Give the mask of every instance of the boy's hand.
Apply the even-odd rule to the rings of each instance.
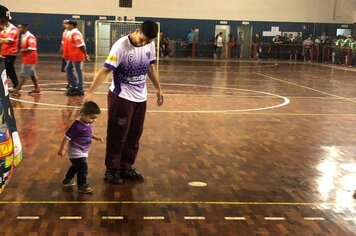
[[[65,151],[63,150],[59,150],[58,153],[59,156],[63,157],[65,155]]]
[[[163,94],[161,90],[158,90],[156,94],[157,98],[157,99],[156,103],[158,107],[163,105],[163,99],[164,101],[163,96]]]

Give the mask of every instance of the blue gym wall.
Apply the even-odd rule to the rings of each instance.
[[[14,23],[25,23],[29,24],[30,28],[29,30],[37,37],[38,43],[38,49],[40,53],[57,53],[60,47],[62,34],[63,33],[62,22],[65,19],[72,19],[72,15],[53,14],[19,13],[11,13]],[[95,21],[99,20],[99,16],[81,15],[80,19],[85,21],[87,24],[90,20],[92,24],[89,26],[85,23],[85,39],[87,47],[88,52],[92,55],[95,51],[95,42],[94,38],[95,32]],[[107,16],[107,20],[113,20],[116,18],[113,16]]]
[[[215,36],[215,25],[220,25],[220,20],[196,20],[178,19],[158,18],[136,17],[136,21],[152,20],[160,22],[161,26],[161,29],[167,37],[178,40],[184,40],[187,34],[192,27],[199,29],[199,36],[201,41],[213,41]],[[320,36],[322,32],[326,32],[327,35],[335,35],[337,28],[341,28],[341,24],[315,23],[304,23],[282,22],[259,22],[249,21],[249,23],[253,28],[253,33],[260,33],[262,36],[262,31],[270,31],[272,26],[279,26],[281,32],[301,32],[305,35],[313,34],[314,31],[314,36]],[[242,21],[227,21],[231,28],[231,33],[236,36],[237,34],[237,27],[242,24]],[[272,37],[267,38],[263,38],[265,43],[271,42]],[[306,26],[306,30],[303,29],[304,24]],[[314,30],[314,24],[315,26],[315,33]]]
[[[61,24],[63,19],[70,19],[73,15],[56,14],[22,13],[11,13],[15,23],[28,23],[30,26],[30,31],[38,37],[38,44],[39,52],[46,53],[56,53],[60,46],[61,37],[63,30]],[[212,42],[214,38],[215,26],[220,24],[220,20],[202,20],[182,19],[135,17],[137,21],[152,20],[157,21],[161,23],[161,29],[165,34],[165,36],[175,40],[184,40],[191,27],[200,29],[200,41],[208,42]],[[317,36],[324,32],[328,35],[335,35],[337,28],[341,28],[341,24],[315,23],[272,22],[266,22],[248,21],[253,28],[253,33],[260,33],[263,31],[270,31],[272,26],[279,26],[281,32],[299,31],[306,35],[313,34]],[[85,37],[88,50],[89,53],[93,54],[95,50],[95,42],[94,38],[95,30],[95,21],[99,19],[99,16],[89,15],[81,15],[80,18],[86,22],[91,21],[91,26],[85,25]],[[236,36],[237,27],[243,23],[240,21],[228,21],[228,23],[231,27],[231,33]],[[271,38],[263,38],[264,43],[271,42]],[[114,20],[115,16],[106,16],[108,20]],[[303,26],[307,26],[304,31]]]

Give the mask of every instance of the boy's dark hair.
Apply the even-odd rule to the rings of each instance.
[[[77,27],[77,22],[74,20],[67,20],[69,21],[65,24],[74,25],[72,26]]]
[[[95,102],[89,101],[90,102],[85,102],[82,107],[80,111],[80,113],[83,113],[85,115],[98,115],[102,112],[101,111],[99,107]]]
[[[158,31],[158,26],[156,22],[152,21],[146,21],[142,23],[140,29],[143,34],[149,39],[153,39],[157,37]]]
[[[21,23],[17,24],[20,25],[24,28],[28,29],[29,25],[25,23]]]
[[[3,23],[11,20],[10,11],[4,6],[0,5],[0,23]]]

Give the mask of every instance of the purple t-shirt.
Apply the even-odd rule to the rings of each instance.
[[[89,157],[88,156],[90,145],[92,141],[92,125],[90,124],[86,124],[78,120],[76,120],[67,131],[65,136],[69,140],[68,151],[68,155],[70,159],[85,157]]]

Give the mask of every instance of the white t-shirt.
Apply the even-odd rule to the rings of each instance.
[[[223,40],[222,36],[219,35],[216,40],[216,46],[219,47],[223,47]]]
[[[113,71],[113,80],[109,90],[122,98],[135,102],[143,102],[147,100],[147,91],[146,78],[150,65],[155,63],[156,59],[155,48],[155,44],[153,41],[146,45],[139,47],[135,46],[129,36],[124,36],[117,41],[112,47],[110,52],[103,66]]]

